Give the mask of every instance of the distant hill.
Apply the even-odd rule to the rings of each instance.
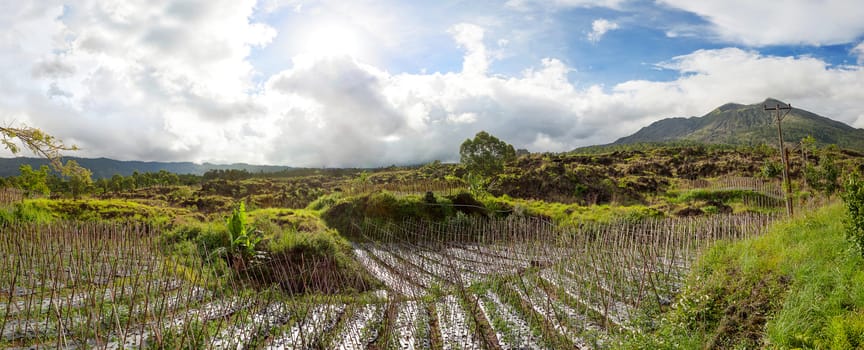
[[[677,141],[740,145],[777,144],[777,128],[773,118],[769,113],[763,110],[763,105],[770,107],[786,103],[770,98],[761,103],[749,105],[730,103],[719,107],[701,117],[679,118],[669,118],[657,121],[629,136],[618,139],[612,145],[621,144],[648,143]],[[819,144],[835,144],[843,148],[864,151],[864,129],[857,129],[841,122],[830,119],[802,109],[793,108],[782,124],[785,141],[796,142],[809,135],[813,136]]]
[[[223,165],[206,163],[200,164],[189,162],[154,162],[132,161],[122,161],[105,158],[88,158],[64,157],[63,160],[74,160],[84,167],[92,171],[94,178],[109,178],[116,174],[128,176],[136,171],[140,173],[151,172],[156,172],[163,170],[178,174],[190,174],[201,175],[210,170],[225,170],[229,169],[246,170],[253,173],[264,172],[274,172],[292,169],[292,167],[282,166],[252,165],[242,163]],[[39,158],[15,157],[17,158],[0,158],[0,177],[19,176],[19,166],[23,164],[29,164],[34,168],[49,164],[45,159]]]

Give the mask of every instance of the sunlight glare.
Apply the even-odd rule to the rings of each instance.
[[[317,27],[306,33],[301,49],[301,53],[317,56],[346,56],[357,57],[360,55],[361,47],[358,37],[355,32],[344,26],[331,24]]]

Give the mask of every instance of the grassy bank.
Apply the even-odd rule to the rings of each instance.
[[[836,204],[808,215],[778,224],[764,236],[739,242],[716,245],[700,258],[679,298],[654,331],[628,340],[623,344],[625,348],[790,348],[856,349],[864,346],[864,259],[845,238],[843,228],[844,208]]]

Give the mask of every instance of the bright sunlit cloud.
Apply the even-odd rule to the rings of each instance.
[[[348,27],[337,23],[326,23],[310,27],[299,35],[299,53],[318,57],[341,56],[348,56],[356,58],[361,56],[363,47],[360,38],[355,31]]]

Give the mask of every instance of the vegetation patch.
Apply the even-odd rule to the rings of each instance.
[[[658,329],[648,335],[635,337],[628,347],[639,348],[722,348],[745,347],[814,348],[856,348],[863,346],[861,334],[861,311],[864,307],[864,259],[846,239],[842,222],[843,208],[839,205],[832,205],[817,212],[777,225],[764,236],[715,246],[705,253],[695,267],[682,293]]]
[[[186,256],[185,260],[192,264],[196,261],[202,262],[225,274],[230,266],[234,271],[234,277],[248,277],[263,288],[274,283],[291,293],[362,291],[377,285],[352,258],[350,243],[323,222],[316,211],[301,209],[286,209],[268,208],[255,210],[242,214],[248,216],[241,228],[236,228],[233,220],[239,213],[236,209],[228,225],[218,221],[206,223],[194,222],[180,225],[163,235],[163,240],[174,254]]]
[[[596,205],[588,206],[575,203],[568,204],[564,203],[548,202],[540,200],[515,199],[505,195],[500,197],[488,197],[483,199],[483,205],[488,208],[496,208],[505,209],[507,213],[512,213],[512,215],[545,218],[553,221],[557,224],[564,226],[586,222],[609,222],[622,220],[635,221],[650,218],[660,218],[664,216],[662,212],[654,208],[643,205],[617,206],[613,205]]]
[[[414,195],[396,196],[388,192],[378,192],[368,195],[344,198],[333,201],[321,201],[313,202],[310,207],[322,210],[322,217],[328,226],[337,229],[340,233],[351,236],[358,233],[359,225],[363,220],[369,220],[385,222],[400,222],[407,219],[424,219],[432,221],[440,221],[446,218],[455,216],[457,212],[485,212],[485,208],[468,194],[461,194],[451,197],[444,196],[438,197],[430,193],[424,196]]]
[[[13,207],[12,212],[24,221],[42,221],[48,217],[66,220],[95,221],[103,220],[116,221],[144,222],[152,224],[166,224],[176,219],[193,215],[188,210],[169,207],[156,207],[130,201],[116,200],[98,200],[94,199],[80,200],[69,200],[34,199],[16,203]]]

